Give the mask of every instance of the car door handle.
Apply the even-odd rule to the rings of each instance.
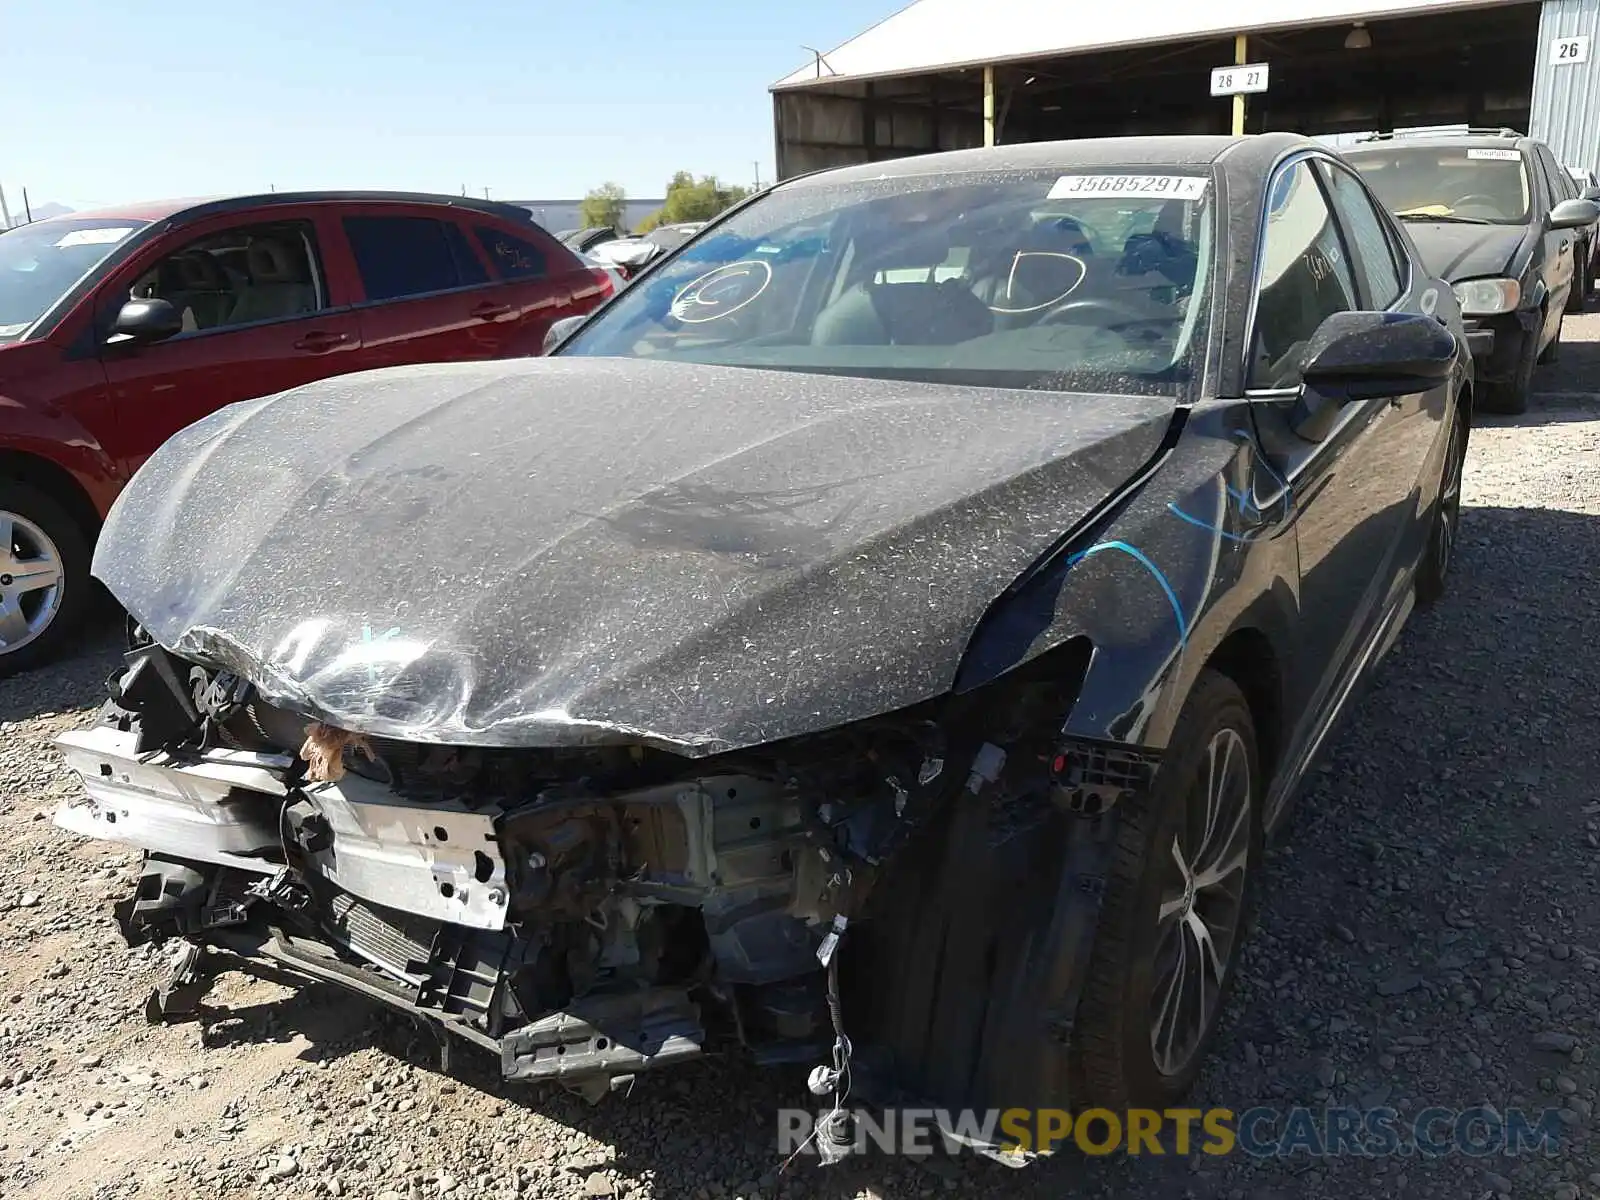
[[[508,315],[514,311],[511,305],[493,302],[484,302],[475,307],[470,314],[473,318],[487,321],[496,319]]]
[[[325,352],[347,343],[350,339],[347,333],[333,331],[311,331],[293,343],[294,348],[314,352]]]

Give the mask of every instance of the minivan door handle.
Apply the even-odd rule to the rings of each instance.
[[[311,331],[293,343],[294,348],[315,353],[326,352],[350,341],[348,333],[333,331]]]
[[[473,318],[488,321],[509,315],[514,310],[511,305],[490,301],[478,304],[470,313]]]

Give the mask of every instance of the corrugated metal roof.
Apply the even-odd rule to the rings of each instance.
[[[847,79],[868,79],[1104,49],[1172,43],[1278,29],[1416,15],[1462,9],[1498,7],[1524,0],[1154,0],[1149,3],[1088,3],[1080,0],[961,0],[919,0],[773,85],[774,90],[818,86]]]
[[[1530,134],[1547,142],[1563,165],[1600,168],[1600,0],[1547,0],[1542,9],[1533,92]],[[1586,35],[1590,40],[1587,58],[1577,64],[1559,64],[1554,56],[1553,42]]]

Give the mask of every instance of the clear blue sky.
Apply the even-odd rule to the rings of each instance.
[[[806,62],[802,44],[830,49],[903,5],[904,0],[677,0],[670,2],[564,0],[158,0],[22,0],[0,14],[0,184],[15,211],[24,185],[32,199],[82,207],[140,199],[277,189],[371,187],[483,193],[499,198],[567,199],[611,178],[637,197],[658,196],[676,168],[749,184],[759,159],[764,181],[774,170],[769,84]]]

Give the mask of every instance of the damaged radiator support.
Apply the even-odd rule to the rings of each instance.
[[[634,744],[508,750],[416,744],[344,734],[266,704],[235,676],[184,663],[157,647],[143,647],[96,725],[57,740],[87,793],[57,812],[62,828],[146,851],[139,887],[116,911],[129,941],[175,939],[182,948],[170,983],[151,998],[152,1019],[194,1006],[204,988],[204,946],[265,960],[360,994],[494,1053],[506,1079],[553,1082],[595,1100],[638,1076],[736,1040],[760,1063],[816,1064],[809,1086],[832,1104],[817,1144],[830,1161],[853,1148],[847,1104],[873,1098],[881,1052],[911,1044],[872,1002],[857,1008],[855,990],[874,987],[912,1009],[949,1002],[928,1026],[918,1089],[942,1096],[959,1071],[944,1049],[964,1012],[983,1023],[984,996],[937,996],[943,954],[983,975],[999,883],[1014,883],[993,847],[1002,843],[1039,861],[1047,843],[1062,848],[1052,873],[1026,884],[1058,911],[1048,922],[1068,959],[1088,951],[1113,810],[1149,783],[1155,759],[1114,744],[1062,738],[1054,721],[1066,703],[1054,678],[981,715],[1007,734],[953,741],[945,722],[915,711],[769,748],[696,760]],[[1051,971],[1070,983],[1048,1020],[1069,1032],[1080,978],[1057,964]],[[882,955],[884,929],[905,931],[903,944]]]

